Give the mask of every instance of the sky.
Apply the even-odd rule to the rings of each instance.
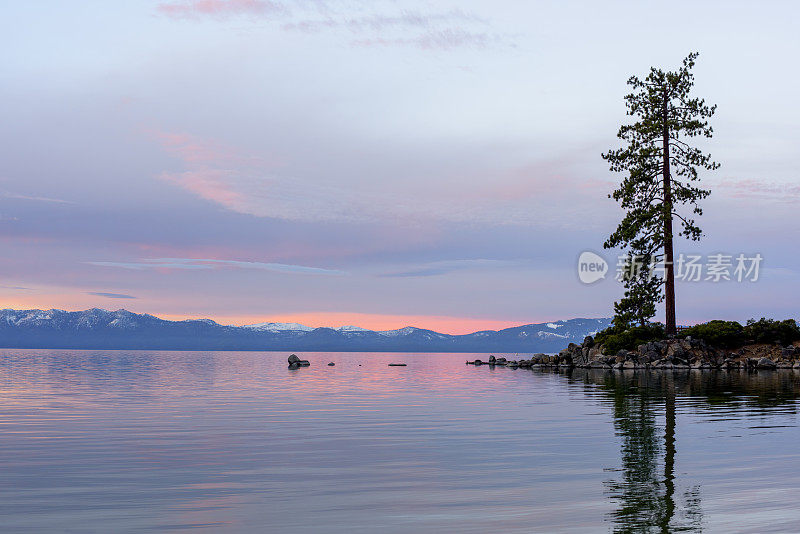
[[[798,148],[800,140],[798,4],[791,2],[616,2],[246,0],[4,1],[0,9],[0,251],[0,308],[125,309],[172,319],[209,317],[227,325],[271,321],[387,329],[410,325],[455,333],[580,317],[609,317],[622,290],[612,274],[591,285],[580,283],[576,261],[583,250],[595,251],[614,267],[617,252],[601,249],[623,213],[607,196],[621,177],[611,173],[599,154],[618,145],[615,132],[625,120],[626,79],[656,66],[674,70],[689,52],[698,50],[695,93],[719,107],[712,121],[716,136],[701,144],[723,167],[700,177],[712,194],[703,204],[701,243],[676,243],[676,254],[763,256],[758,281],[677,282],[677,322],[687,324],[716,318],[797,317],[800,281]]]

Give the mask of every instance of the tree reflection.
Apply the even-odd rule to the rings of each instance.
[[[676,517],[676,495],[675,466],[676,444],[675,434],[676,420],[675,406],[676,400],[675,386],[671,376],[666,374],[644,374],[637,380],[633,379],[633,373],[612,373],[596,376],[587,373],[583,378],[602,385],[602,390],[613,402],[614,426],[621,443],[621,468],[619,477],[606,482],[608,496],[616,503],[616,508],[610,515],[616,533],[700,531],[702,518],[698,488],[693,488],[679,496],[680,517]],[[659,425],[659,416],[663,413],[663,425]]]
[[[609,515],[614,525],[614,532],[624,533],[647,532],[699,532],[703,529],[700,486],[687,487],[676,480],[676,402],[690,397],[695,408],[711,411],[736,409],[737,413],[757,416],[777,410],[795,412],[800,384],[800,374],[792,372],[739,373],[735,372],[616,372],[576,369],[568,373],[572,382],[583,382],[587,387],[599,392],[613,404],[614,425],[621,444],[621,467],[619,477],[606,482],[608,496],[615,502],[615,511]]]

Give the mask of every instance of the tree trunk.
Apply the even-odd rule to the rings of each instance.
[[[666,332],[667,336],[676,335],[675,298],[673,252],[671,183],[669,151],[668,95],[666,86],[664,90],[663,109],[663,171],[664,239],[665,290]]]

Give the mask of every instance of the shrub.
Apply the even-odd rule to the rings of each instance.
[[[723,348],[730,348],[741,346],[745,340],[744,328],[740,323],[733,321],[713,320],[707,323],[699,324],[687,329],[681,330],[678,335],[683,338],[689,336],[695,339],[700,339],[713,346]]]
[[[665,337],[663,325],[657,323],[653,323],[643,326],[636,326],[627,328],[617,325],[609,328],[598,333],[595,337],[595,342],[600,345],[604,345],[604,353],[609,354],[614,354],[622,349],[629,350],[633,350],[642,344],[663,339]]]
[[[747,324],[744,328],[744,334],[747,339],[757,343],[773,343],[777,342],[783,345],[788,345],[795,341],[800,340],[800,329],[794,319],[789,319],[782,321],[762,318],[757,321],[753,319],[748,320]]]

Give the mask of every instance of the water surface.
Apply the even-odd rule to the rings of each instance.
[[[432,354],[304,353],[312,367],[287,370],[286,353],[2,350],[0,354],[0,527],[5,532],[75,531],[80,532],[200,531],[215,532],[674,532],[796,532],[800,523],[798,400],[800,373],[792,371],[748,373],[710,372],[646,373],[576,370],[570,373],[464,366],[470,355]],[[389,362],[406,362],[408,367],[387,367]]]

